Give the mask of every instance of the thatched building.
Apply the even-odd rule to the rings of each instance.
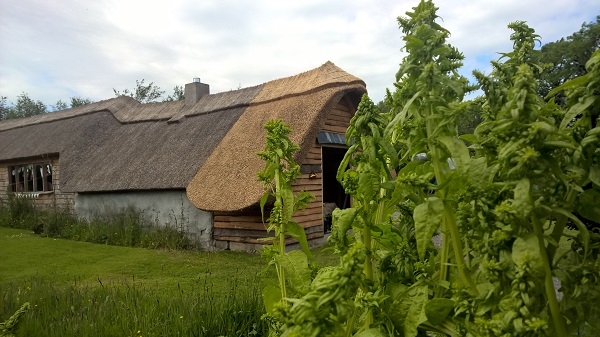
[[[0,122],[0,199],[6,199],[7,192],[29,198],[38,206],[59,208],[82,217],[90,217],[128,207],[135,207],[159,225],[171,225],[183,227],[205,248],[253,249],[266,234],[257,204],[263,192],[261,183],[257,181],[256,174],[264,164],[255,153],[264,149],[266,132],[262,126],[270,119],[281,119],[292,127],[291,139],[301,146],[295,158],[302,168],[303,175],[297,181],[294,188],[311,191],[317,197],[306,210],[294,217],[305,228],[308,238],[315,239],[324,236],[323,203],[349,204],[335,178],[335,172],[344,153],[343,135],[362,95],[366,90],[364,82],[329,62],[320,67],[301,74],[268,82],[254,87],[209,95],[208,85],[201,83],[186,84],[185,100],[170,102],[141,104],[130,97],[119,97],[53,113]]]

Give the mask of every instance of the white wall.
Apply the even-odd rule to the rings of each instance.
[[[75,211],[78,216],[89,219],[107,214],[113,214],[124,211],[132,207],[145,216],[147,220],[160,226],[171,226],[179,229],[183,229],[203,248],[212,249],[212,236],[213,220],[212,213],[200,210],[190,203],[184,190],[178,191],[148,191],[126,192],[88,193],[77,194],[75,201]]]

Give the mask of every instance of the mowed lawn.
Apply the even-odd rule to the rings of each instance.
[[[40,237],[30,231],[0,227],[0,283],[21,282],[32,277],[41,277],[50,280],[56,284],[69,283],[75,279],[84,284],[127,280],[169,287],[195,282],[209,274],[212,278],[225,280],[234,277],[254,278],[264,266],[260,255],[241,252],[228,252],[165,251],[103,245],[69,240]]]
[[[0,227],[0,322],[6,319],[26,301],[31,303],[31,310],[24,317],[17,336],[85,336],[89,335],[122,336],[262,336],[266,331],[266,325],[260,319],[263,309],[260,297],[262,278],[274,277],[274,273],[259,274],[266,266],[260,255],[242,252],[167,251],[111,246],[43,237],[34,234],[30,231]],[[314,260],[321,266],[334,264],[339,260],[331,252],[316,249]]]

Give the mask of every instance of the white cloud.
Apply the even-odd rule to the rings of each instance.
[[[329,60],[351,73],[365,80],[374,101],[382,99],[386,87],[392,87],[394,76],[403,55],[400,51],[403,42],[395,20],[418,2],[343,0],[326,1],[314,0],[289,2],[272,0],[264,1],[209,0],[203,1],[182,0],[160,1],[126,0],[98,0],[93,2],[29,0],[0,2],[0,94],[12,100],[22,91],[49,104],[75,96],[87,97],[97,100],[113,97],[112,89],[132,88],[137,78],[153,81],[169,93],[174,85],[184,85],[197,75],[210,84],[212,93],[254,85],[314,68]],[[489,58],[497,58],[496,52],[510,50],[508,22],[526,20],[546,42],[554,41],[579,29],[583,22],[595,19],[594,13],[600,13],[600,3],[591,0],[547,1],[438,0],[439,14],[444,20],[440,23],[452,32],[450,42],[466,55],[465,74],[475,68],[486,70]]]

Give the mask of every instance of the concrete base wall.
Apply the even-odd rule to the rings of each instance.
[[[204,249],[214,249],[212,241],[213,216],[211,212],[201,211],[190,203],[184,190],[178,191],[148,191],[126,192],[86,193],[76,194],[74,207],[77,216],[89,219],[122,212],[132,208],[141,213],[149,221],[159,226],[170,226],[178,229],[182,229]]]

